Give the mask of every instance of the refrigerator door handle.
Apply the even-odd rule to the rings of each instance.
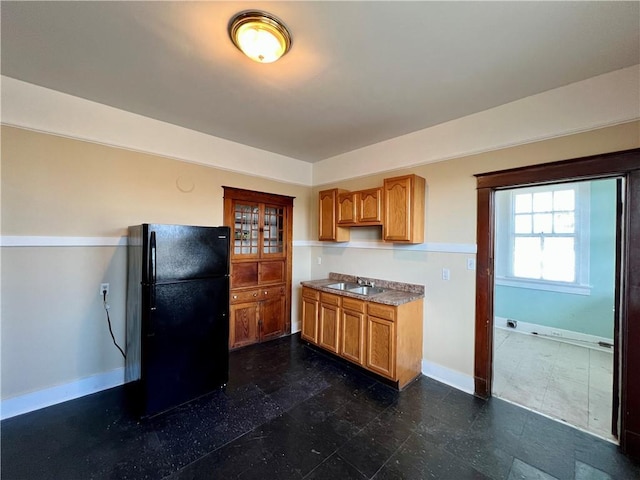
[[[152,231],[150,234],[150,244],[149,267],[149,277],[151,285],[150,300],[150,307],[151,311],[156,310],[156,234]]]

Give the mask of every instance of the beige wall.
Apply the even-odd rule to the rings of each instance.
[[[415,251],[398,245],[391,250],[370,248],[326,247],[313,248],[311,274],[312,278],[323,278],[331,271],[422,284],[426,287],[424,314],[424,344],[423,359],[427,362],[470,377],[473,373],[475,294],[475,272],[466,269],[466,259],[476,255],[465,253],[446,253],[431,251]],[[425,222],[427,248],[445,247],[456,251],[458,244],[476,244],[476,181],[474,174],[640,147],[640,121],[598,130],[442,162],[423,165],[409,169],[337,182],[314,187],[314,209],[317,208],[317,191],[337,186],[350,190],[381,186],[383,178],[409,172],[423,176],[427,183]],[[351,229],[351,241],[381,239],[380,229],[370,227],[363,229]],[[442,268],[449,268],[452,273],[449,281],[442,280]],[[321,265],[317,265],[317,257],[321,257]],[[314,236],[318,234],[314,222]]]
[[[146,222],[204,225],[220,225],[223,221],[223,185],[294,196],[294,240],[308,238],[310,191],[308,187],[279,182],[151,155],[10,127],[2,127],[2,236],[75,237],[81,246],[49,247],[2,247],[2,399],[10,398],[123,367],[122,357],[111,342],[99,293],[99,283],[110,282],[110,311],[114,332],[120,345],[124,347],[126,246],[82,246],[86,237],[119,237],[127,234],[127,226]],[[294,283],[309,278],[308,252],[296,247],[294,251]],[[188,194],[180,190],[179,186],[194,187]],[[297,303],[294,302],[292,315],[297,318]]]
[[[294,240],[300,244],[294,248],[294,331],[298,325],[299,281],[325,277],[330,270],[426,285],[424,361],[470,377],[473,371],[475,272],[466,269],[466,260],[474,254],[428,251],[437,243],[453,248],[458,244],[475,246],[475,218],[476,212],[475,173],[640,147],[639,122],[584,133],[467,157],[313,187],[298,186],[136,152],[9,127],[2,128],[2,236],[118,237],[126,234],[126,225],[148,222],[214,225],[222,223],[222,184],[294,196]],[[122,359],[110,340],[98,293],[100,282],[111,283],[111,311],[115,334],[122,344],[124,337],[125,247],[2,247],[2,399],[10,398],[123,367]],[[317,191],[334,185],[353,190],[382,184],[382,178],[406,172],[414,172],[427,179],[426,250],[414,250],[399,246],[390,249],[319,245],[305,246],[303,242],[317,239]],[[352,240],[380,240],[379,229],[353,229]],[[176,183],[180,177],[186,185],[195,184],[192,193],[180,192]],[[441,280],[441,268],[451,269],[451,281]],[[416,151],[416,163],[421,162],[420,152]]]
[[[2,235],[86,236],[113,236],[126,235],[126,226],[142,223],[174,223],[204,225],[221,225],[223,217],[223,185],[294,196],[294,239],[307,238],[309,220],[306,215],[309,192],[307,187],[279,182],[157,156],[10,127],[2,127]],[[179,189],[178,184],[185,190],[193,190],[187,193]]]

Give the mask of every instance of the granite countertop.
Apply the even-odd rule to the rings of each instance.
[[[329,278],[309,281],[302,281],[300,285],[310,288],[325,292],[343,296],[355,298],[371,302],[395,306],[407,303],[424,298],[424,285],[395,282],[365,277],[359,277],[331,272]],[[339,282],[345,282],[356,283],[358,278],[362,280],[374,283],[376,287],[380,287],[384,289],[382,293],[371,295],[362,295],[347,291],[328,288],[328,285]]]

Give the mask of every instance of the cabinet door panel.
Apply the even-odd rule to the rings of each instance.
[[[335,240],[336,207],[337,195],[336,189],[327,191],[320,192],[319,197],[319,240]]]
[[[356,209],[355,194],[351,193],[343,193],[338,196],[338,224],[342,224],[349,225],[355,224],[356,218]]]
[[[260,284],[273,283],[281,283],[285,281],[285,261],[262,261],[259,265],[259,280]]]
[[[235,348],[254,343],[258,341],[258,302],[232,305],[230,305],[230,348]]]
[[[338,325],[339,321],[339,306],[321,304],[320,308],[319,325],[319,336],[318,345],[326,349],[335,353],[338,353],[339,329]]]
[[[243,202],[234,202],[232,207],[233,209],[232,215],[234,238],[232,252],[232,257],[241,256],[246,258],[259,256],[260,217],[260,209],[258,204],[247,203]]]
[[[398,179],[385,179],[384,185],[385,207],[384,237],[386,240],[399,241],[409,241],[410,216],[412,212],[410,210],[411,181],[409,177],[405,177]]]
[[[261,341],[280,336],[284,333],[285,317],[284,318],[285,308],[285,295],[277,297],[263,300],[260,307],[260,337]]]
[[[360,223],[382,224],[382,205],[381,201],[382,197],[382,189],[375,189],[365,190],[358,193],[358,200],[357,209],[358,213],[357,222]]]
[[[258,262],[244,262],[240,263],[236,262],[231,262],[231,289],[248,286],[254,286],[258,284]]]
[[[364,314],[356,311],[343,310],[342,316],[340,342],[340,354],[345,358],[360,365],[364,364],[365,355],[364,346],[365,335],[364,331],[366,326]]]
[[[318,343],[318,301],[314,299],[303,296],[302,303],[302,326],[301,337],[305,340],[314,343]]]
[[[389,378],[393,379],[395,375],[395,326],[394,322],[374,317],[368,316],[367,327],[367,362],[366,366],[373,371]]]
[[[345,191],[337,189],[332,189],[319,192],[319,207],[318,211],[319,225],[318,223],[319,231],[318,236],[319,240],[341,242],[348,241],[350,236],[350,230],[347,228],[338,227],[337,222],[337,210],[338,194]]]
[[[265,205],[264,210],[264,227],[262,231],[262,238],[263,242],[262,253],[262,257],[269,258],[280,257],[284,257],[286,253],[285,249],[286,241],[286,211],[284,207],[272,205]]]

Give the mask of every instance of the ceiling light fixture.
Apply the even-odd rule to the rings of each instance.
[[[243,11],[232,18],[229,24],[229,34],[232,41],[243,53],[253,60],[260,63],[272,63],[288,52],[292,43],[291,35],[286,27],[277,17],[262,11]]]

